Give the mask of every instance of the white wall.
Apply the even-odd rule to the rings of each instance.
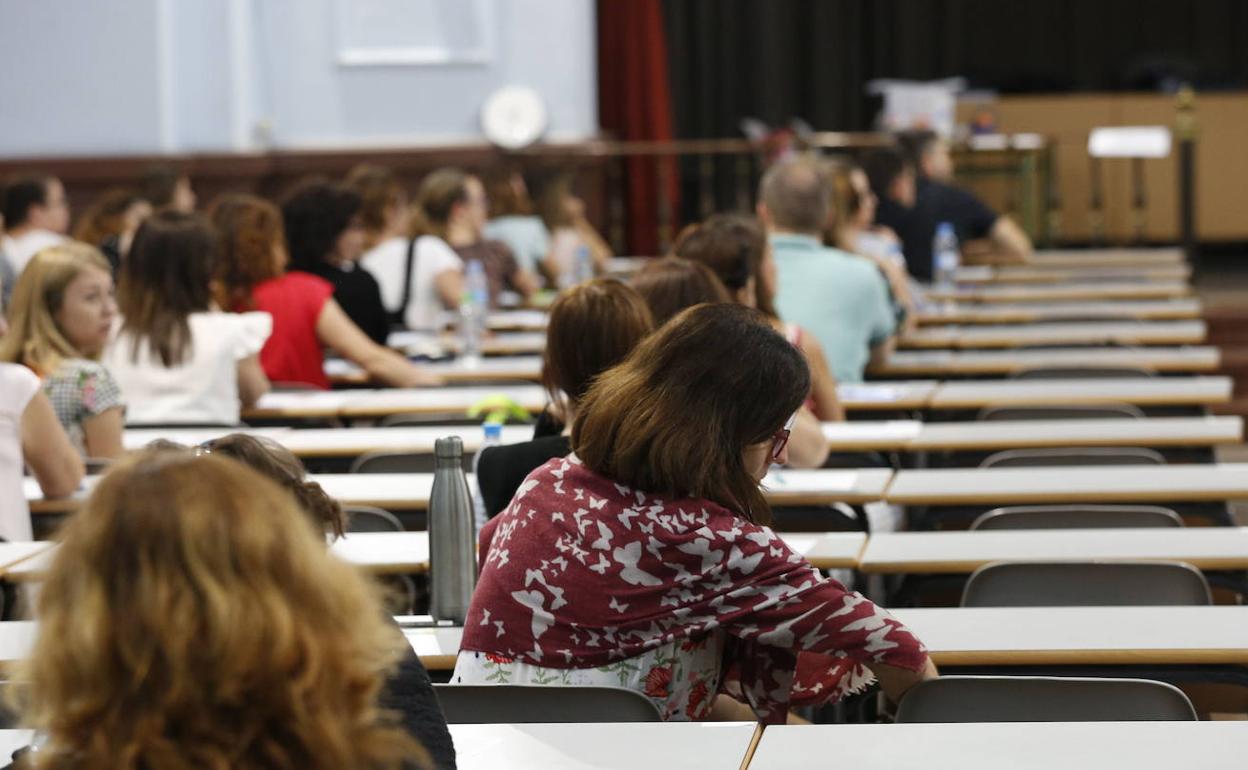
[[[503,84],[527,84],[544,95],[550,115],[548,139],[581,139],[597,133],[594,11],[592,0],[47,0],[0,0],[0,156],[150,153],[417,144],[482,141],[477,116],[483,98]],[[452,61],[412,63],[408,60],[438,58],[397,48],[449,49]],[[346,48],[376,63],[355,65]]]

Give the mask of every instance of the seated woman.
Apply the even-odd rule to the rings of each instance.
[[[29,368],[18,364],[0,362],[0,539],[11,541],[33,541],[33,528],[24,489],[24,470],[29,467],[45,498],[68,497],[77,489],[85,473],[83,461],[60,425],[52,405],[46,395],[40,392],[40,380]]]
[[[355,325],[333,298],[334,286],[318,276],[296,270],[286,271],[288,259],[280,212],[271,204],[255,196],[236,194],[226,196],[215,203],[212,217],[222,241],[223,258],[218,278],[221,306],[240,312],[256,310],[271,314],[274,329],[260,352],[260,361],[267,377],[273,382],[300,383],[328,390],[330,384],[324,372],[323,345],[333,349],[365,370],[372,378],[388,385],[403,387],[437,384],[439,379],[409,362],[405,357],[374,342]]]
[[[542,267],[553,287],[566,288],[581,279],[579,275],[578,255],[587,251],[594,275],[607,272],[613,251],[588,219],[584,201],[573,192],[573,173],[561,172],[547,178],[537,196],[540,216],[550,234],[550,250]]]
[[[812,413],[821,420],[834,421],[844,420],[844,413],[837,397],[836,384],[818,340],[795,324],[785,323],[779,318],[774,305],[775,263],[764,231],[754,217],[736,214],[718,214],[682,232],[673,248],[673,255],[706,265],[713,271],[738,303],[761,310],[769,319],[773,327],[803,352],[812,375],[812,393],[807,405]]]
[[[572,288],[560,296],[552,306],[548,324],[542,379],[557,415],[548,410],[539,418],[534,440],[524,443],[485,448],[481,453],[477,465],[477,478],[487,514],[492,517],[504,508],[532,470],[551,458],[566,456],[570,451],[569,436],[576,417],[579,402],[597,376],[624,359],[653,328],[651,315],[642,298],[624,283],[611,279],[596,279]]]
[[[334,298],[351,321],[378,345],[385,345],[391,329],[391,322],[382,301],[382,293],[376,277],[360,265],[364,247],[364,233],[358,216],[361,205],[360,195],[345,187],[317,179],[308,179],[299,185],[287,195],[281,206],[291,269],[318,276],[334,286]]]
[[[81,215],[73,233],[74,239],[98,247],[107,260],[114,275],[118,271],[121,261],[127,253],[139,226],[153,211],[152,205],[135,190],[124,188],[112,188],[101,193]]]
[[[428,175],[422,182],[410,212],[410,234],[382,241],[362,255],[361,264],[381,282],[384,306],[392,322],[412,330],[440,331],[443,310],[457,310],[464,291],[463,264],[460,258],[445,240],[445,220],[462,201],[462,172],[439,169]]]
[[[231,458],[258,472],[291,493],[313,528],[335,539],[344,536],[347,523],[345,514],[339,502],[327,494],[318,483],[307,480],[303,464],[293,453],[271,439],[237,433],[202,443],[195,451]],[[428,673],[410,645],[404,645],[398,665],[391,672],[379,697],[379,706],[399,713],[406,730],[425,747],[438,770],[453,770],[456,763],[453,743]],[[175,445],[159,442],[162,449],[183,449]]]
[[[117,458],[123,453],[124,402],[119,386],[110,373],[98,360],[110,337],[116,314],[111,267],[100,252],[84,243],[68,242],[39,251],[30,261],[18,281],[9,313],[10,331],[0,341],[0,361],[24,364],[42,379],[43,390],[51,402],[60,423],[79,452],[89,458]]]
[[[378,709],[377,696],[407,643],[384,617],[378,595],[357,570],[327,554],[321,533],[312,528],[287,491],[255,471],[224,457],[165,451],[146,453],[122,462],[101,480],[86,504],[61,531],[61,545],[49,569],[38,601],[38,634],[31,656],[22,666],[22,723],[43,732],[46,742],[37,750],[37,768],[170,767],[290,768],[394,770],[427,765],[427,754],[405,732],[396,715]]]
[[[541,267],[550,254],[550,235],[542,218],[535,213],[535,207],[522,174],[515,167],[503,167],[486,174],[484,181],[488,200],[489,218],[483,229],[484,238],[491,240],[500,241],[509,247],[521,268],[536,276],[540,275]]]
[[[215,304],[211,288],[220,260],[220,243],[210,223],[201,216],[166,210],[151,216],[140,228],[121,271],[117,303],[122,317],[119,331],[105,351],[102,361],[115,377],[128,404],[128,421],[137,424],[239,424],[241,409],[250,407],[271,388],[257,357],[271,331],[272,323],[267,313],[225,313]]]
[[[633,285],[645,299],[659,325],[691,306],[702,303],[732,302],[733,298],[712,270],[701,262],[671,256],[649,262],[633,277]],[[829,456],[829,449],[819,419],[804,405],[797,413],[790,444],[789,463],[796,468],[814,468],[822,466]],[[773,325],[779,325],[778,321],[772,320]]]
[[[642,342],[626,360],[597,379],[580,403],[572,434],[573,456],[550,460],[531,474],[510,505],[481,531],[480,576],[468,614],[453,683],[621,685],[647,695],[667,720],[700,720],[730,712],[732,702],[715,698],[720,692],[748,704],[760,721],[784,722],[789,706],[833,701],[870,683],[872,672],[893,700],[935,671],[922,644],[902,625],[870,601],[823,576],[769,529],[770,509],[758,485],[772,462],[785,462],[790,420],[809,392],[810,380],[804,358],[756,311],[729,303],[691,307]]]

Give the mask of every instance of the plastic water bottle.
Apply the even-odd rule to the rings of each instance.
[[[502,444],[502,424],[497,422],[485,422],[483,426],[484,432],[483,442],[473,458],[472,467],[473,474],[477,481],[473,496],[474,510],[474,520],[476,529],[478,533],[488,520],[488,515],[480,486],[478,471],[479,462],[482,454],[487,448]]]
[[[955,286],[956,274],[960,264],[960,254],[958,240],[951,222],[942,222],[938,225],[933,242],[934,278],[937,286],[945,290],[950,290]]]
[[[588,245],[581,243],[576,249],[574,254],[573,273],[573,284],[579,284],[593,279],[594,275],[594,267],[591,253]]]
[[[489,297],[488,283],[482,263],[477,259],[467,263],[465,277],[465,291],[460,304],[460,316],[461,356],[469,360],[479,359],[481,352],[481,343],[486,325]]]
[[[463,625],[477,577],[472,497],[463,465],[463,443],[457,435],[438,439],[435,443],[435,468],[428,520],[430,552],[431,613],[436,620],[448,620]]]

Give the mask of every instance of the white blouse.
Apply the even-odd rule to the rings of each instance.
[[[451,270],[459,271],[463,269],[463,262],[456,252],[440,237],[425,234],[416,240],[409,301],[404,314],[404,323],[410,330],[439,329],[442,316],[443,305],[437,290],[436,278],[442,273]],[[395,237],[383,242],[364,254],[359,263],[378,281],[383,302],[388,312],[397,312],[402,304],[404,280],[409,243],[408,239]]]
[[[24,460],[21,437],[22,416],[28,404],[41,387],[40,379],[25,366],[0,362],[0,537],[10,541],[28,541],[33,539],[31,520],[23,486]]]
[[[128,406],[127,422],[131,424],[191,424],[234,425],[240,422],[241,405],[238,387],[237,363],[259,352],[272,332],[272,318],[268,313],[255,312],[239,314],[211,311],[191,314],[189,321],[191,332],[191,347],[184,361],[173,367],[165,367],[146,342],[139,345],[136,356],[133,338],[128,334],[117,334],[105,352],[101,362],[113,373]]]

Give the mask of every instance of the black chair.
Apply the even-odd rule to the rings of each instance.
[[[1188,697],[1175,686],[1161,682],[1140,679],[1049,677],[944,676],[917,684],[908,691],[898,705],[895,721],[899,723],[1030,722],[1157,721],[1195,721],[1198,717]]]
[[[661,722],[660,711],[647,697],[633,690],[611,687],[567,686],[434,684],[447,724],[493,724],[617,722]]]
[[[1145,416],[1143,411],[1137,406],[1130,404],[1107,403],[1099,405],[1045,405],[1023,406],[989,406],[982,409],[976,418],[981,421],[1054,420],[1089,419],[1139,419]]]
[[[343,508],[347,516],[347,522],[346,531],[350,533],[373,532],[401,532],[406,529],[398,518],[390,512],[380,508],[369,506],[348,506]]]
[[[1132,447],[1113,448],[1047,448],[1007,450],[995,453],[984,459],[978,467],[985,469],[998,468],[1078,466],[1166,465],[1165,458],[1155,450]]]
[[[433,453],[385,452],[370,452],[356,458],[352,463],[349,469],[349,473],[427,473],[433,470]]]
[[[1208,584],[1201,571],[1183,562],[1000,562],[984,565],[971,574],[963,591],[961,606],[966,607],[1060,607],[1083,606],[1199,606],[1213,604]]]
[[[997,508],[980,515],[970,526],[970,530],[1012,530],[1177,527],[1184,526],[1182,519],[1172,509],[1156,506],[1132,505],[1072,505],[1024,506],[1010,506]]]
[[[1149,369],[1141,367],[1090,366],[1086,367],[1054,366],[1041,366],[1017,370],[1010,374],[1009,379],[1039,380],[1044,379],[1135,379],[1156,377],[1156,373]]]

